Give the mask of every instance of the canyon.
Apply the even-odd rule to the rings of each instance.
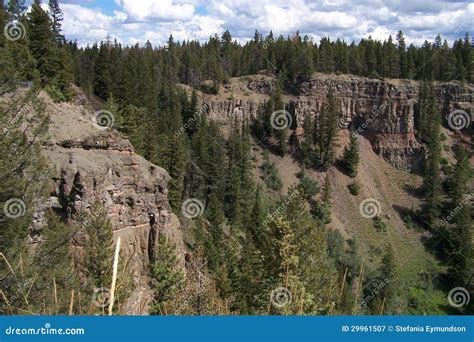
[[[185,251],[182,226],[179,219],[170,209],[167,196],[169,176],[166,170],[149,162],[137,154],[125,135],[111,128],[98,127],[93,114],[98,112],[78,88],[72,102],[55,104],[43,91],[40,95],[46,106],[46,111],[50,116],[49,137],[42,150],[50,166],[48,189],[49,195],[42,199],[34,215],[30,230],[31,244],[41,240],[41,230],[44,225],[44,215],[47,208],[53,208],[71,219],[76,213],[86,210],[97,200],[103,204],[113,225],[114,238],[122,238],[122,253],[130,262],[136,286],[127,306],[127,314],[141,314],[147,312],[142,310],[151,299],[151,291],[148,285],[148,268],[155,252],[155,243],[158,231],[165,232],[177,247],[178,255],[184,267]],[[292,117],[292,131],[297,131],[301,126],[303,116],[307,113],[318,115],[328,90],[332,89],[341,109],[340,128],[355,128],[369,143],[362,143],[365,158],[370,159],[371,165],[381,165],[370,149],[396,168],[404,170],[415,170],[423,157],[424,147],[416,138],[415,123],[415,114],[419,93],[419,83],[415,81],[393,80],[384,81],[359,77],[315,74],[312,78],[284,94],[283,98]],[[259,105],[268,99],[276,80],[266,75],[257,75],[232,79],[220,89],[218,94],[197,93],[200,104],[209,117],[226,125],[235,114],[248,119],[255,118]],[[474,99],[471,87],[454,82],[436,84],[442,116],[446,117],[453,110],[460,109],[472,115]],[[342,230],[352,222],[346,222],[348,208],[357,207],[356,203],[344,203],[350,199],[339,197],[345,190],[345,186],[336,171],[330,171],[337,190],[334,221]],[[373,197],[375,192],[387,197],[388,190],[380,187],[379,183],[366,181],[361,192]],[[362,172],[377,180],[387,178],[389,170],[372,175],[370,166],[364,166]],[[404,223],[391,208],[387,215],[399,231]],[[400,239],[416,239],[415,234],[409,233],[409,237],[401,234]],[[354,231],[346,229],[345,236],[353,235]],[[397,203],[407,201],[402,195]],[[76,254],[81,255],[81,249],[78,245]],[[423,254],[421,245],[416,247]],[[314,178],[323,178],[315,173]],[[190,92],[191,88],[183,86]]]
[[[311,78],[289,89],[283,97],[288,111],[293,118],[292,129],[301,127],[305,112],[317,116],[324,102],[327,92],[331,88],[340,106],[340,128],[350,127],[370,140],[375,151],[390,163],[398,168],[406,170],[417,170],[420,166],[419,162],[423,155],[424,148],[415,138],[415,113],[419,100],[420,82],[411,80],[383,80],[347,75],[333,75],[314,73]],[[223,121],[234,115],[240,115],[245,118],[255,118],[259,105],[268,99],[277,79],[264,75],[257,75],[231,79],[216,95],[203,93],[199,93],[199,97],[206,106],[210,118]],[[455,82],[440,83],[436,81],[435,87],[442,117],[446,120],[449,114],[455,110],[461,110],[469,115],[472,124],[474,113],[474,94],[472,86]]]

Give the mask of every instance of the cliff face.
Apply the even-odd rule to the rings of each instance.
[[[341,109],[342,115],[340,122],[342,128],[352,127],[370,139],[374,150],[393,165],[403,169],[411,169],[416,166],[422,154],[422,147],[415,138],[415,108],[418,104],[419,86],[418,81],[395,80],[383,81],[354,76],[342,76],[314,74],[312,78],[291,90],[295,95],[285,95],[284,99],[293,118],[293,128],[301,127],[304,113],[308,112],[318,116],[328,90],[332,89]],[[245,77],[234,79],[217,95],[202,95],[203,102],[207,104],[210,117],[221,120],[234,115],[242,115],[249,118],[254,118],[260,103],[267,100],[276,80],[259,74],[253,77]],[[472,86],[451,82],[447,83],[437,83],[436,87],[442,116],[446,118],[453,109],[464,109],[470,116],[474,115],[474,98]]]
[[[128,310],[129,314],[138,313],[139,307],[146,307],[145,302],[149,300],[148,281],[147,275],[149,263],[154,253],[157,232],[162,231],[169,235],[182,253],[183,245],[179,221],[170,210],[167,197],[167,184],[169,177],[165,170],[147,161],[135,153],[133,147],[127,139],[118,132],[110,128],[106,129],[97,126],[87,100],[82,96],[77,96],[73,103],[56,104],[43,94],[42,96],[46,104],[46,111],[50,114],[49,139],[42,150],[51,168],[50,187],[50,197],[42,202],[35,214],[31,229],[33,241],[39,238],[44,222],[44,213],[46,208],[53,207],[65,216],[71,217],[76,213],[87,210],[96,201],[102,202],[113,225],[114,238],[121,237],[122,243],[122,255],[125,260],[129,260],[136,286]],[[79,246],[76,251],[81,255],[81,250]]]

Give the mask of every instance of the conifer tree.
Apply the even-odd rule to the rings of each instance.
[[[314,139],[317,148],[316,150],[318,158],[317,162],[317,166],[325,169],[332,165],[335,159],[335,152],[336,136],[338,128],[338,121],[340,117],[340,111],[337,107],[337,104],[333,94],[333,91],[330,89],[327,94],[325,103],[321,115],[319,115],[317,120],[315,120]]]
[[[459,144],[455,152],[456,163],[453,165],[447,181],[447,186],[448,202],[446,206],[450,216],[453,216],[452,222],[447,222],[449,228],[443,231],[449,240],[447,247],[446,259],[449,267],[448,274],[453,286],[457,284],[464,284],[468,283],[474,255],[472,245],[472,223],[469,203],[472,198],[469,188],[469,182],[473,175],[473,171],[469,163],[469,154],[463,146]]]
[[[52,23],[47,13],[42,9],[40,0],[35,0],[32,6],[31,10],[28,14],[29,28],[28,34],[29,38],[28,40],[31,53],[36,62],[36,68],[38,69],[41,79],[41,83],[44,85],[52,81],[59,72],[62,66],[60,61],[59,50],[55,43],[54,36],[54,32],[52,28]]]
[[[440,117],[437,103],[433,91],[431,91],[429,99],[428,112],[430,123],[428,142],[428,155],[426,159],[423,184],[423,188],[425,200],[423,212],[428,225],[434,225],[440,215],[441,199],[441,189],[440,166],[441,151],[440,136]]]
[[[63,14],[59,6],[58,0],[49,0],[49,8],[50,14],[52,21],[52,28],[54,32],[56,39],[57,43],[61,43],[64,41],[64,37],[61,33],[61,29],[63,18]]]
[[[288,127],[284,127],[281,129],[275,129],[274,132],[276,138],[278,142],[278,151],[281,156],[285,156],[288,151]],[[274,111],[278,111],[285,110],[285,106],[282,99],[282,85],[280,81],[278,81],[274,92],[272,95],[272,102],[274,106]]]
[[[123,113],[119,105],[113,95],[114,94],[110,94],[107,98],[107,100],[104,105],[102,109],[111,113],[113,117],[114,124],[114,128],[118,129],[119,130],[124,130],[124,125],[125,125]]]
[[[239,262],[239,271],[237,297],[237,301],[241,314],[258,314],[267,303],[267,298],[262,294],[266,293],[264,271],[265,266],[263,254],[254,245],[252,237],[250,237],[246,241],[242,251],[242,256]]]
[[[322,186],[321,199],[315,203],[312,212],[313,216],[320,222],[324,224],[328,224],[331,222],[332,194],[332,186],[328,175],[327,174]]]
[[[8,0],[6,4],[6,9],[10,17],[10,20],[19,20],[22,14],[26,11],[27,7],[25,4],[25,0]]]
[[[79,282],[78,269],[75,267],[71,250],[73,239],[77,231],[74,226],[62,223],[57,215],[50,211],[46,214],[47,224],[42,233],[43,239],[34,257],[35,276],[37,279],[35,282],[35,292],[32,300],[37,309],[43,307],[52,310],[41,314],[63,314],[67,313],[70,294],[71,289],[78,288]],[[55,296],[51,289],[53,285],[53,280],[56,285],[56,296],[59,300],[55,306]]]
[[[349,176],[353,178],[357,176],[357,170],[360,157],[359,156],[359,145],[356,134],[352,132],[350,135],[349,145],[345,149],[343,158],[343,162],[347,171]]]
[[[49,120],[44,111],[44,107],[40,100],[36,99],[34,93],[28,93],[26,96],[13,100],[7,104],[0,104],[0,129],[3,133],[0,142],[0,152],[2,157],[0,165],[0,215],[0,250],[12,261],[24,246],[24,241],[28,233],[28,227],[31,221],[34,199],[42,194],[44,182],[48,176],[47,167],[40,150],[41,144],[45,138]],[[31,126],[31,139],[24,134],[24,127],[28,126],[29,121]],[[32,124],[27,113],[35,113],[36,123]]]
[[[407,78],[408,74],[408,65],[406,49],[406,45],[404,36],[402,31],[399,31],[396,36],[398,53],[399,57],[400,69],[400,78]]]
[[[167,145],[164,153],[161,159],[161,165],[165,167],[171,176],[171,180],[169,182],[169,192],[168,196],[172,209],[176,212],[180,211],[183,194],[185,171],[187,160],[187,153],[184,138],[186,137],[182,135],[171,134],[165,143]]]
[[[395,280],[396,264],[393,247],[389,245],[388,249],[381,262],[381,266],[380,270],[381,276],[381,280],[385,284],[381,293],[381,297],[385,299],[385,306],[389,308],[391,303],[392,305],[395,294],[396,288]]]
[[[102,43],[100,46],[99,51],[94,64],[94,93],[101,98],[105,100],[109,95],[111,91],[111,77],[109,55],[108,48],[109,48],[108,44]]]
[[[84,247],[84,272],[90,283],[94,288],[109,287],[111,282],[112,272],[111,274],[113,259],[113,244],[112,225],[103,208],[96,202],[92,207],[89,213],[79,220],[83,222],[85,232],[88,237]]]
[[[157,247],[157,252],[156,259],[153,265],[151,265],[151,283],[154,294],[154,298],[150,308],[150,314],[155,315],[166,315],[172,313],[170,309],[172,308],[174,299],[183,283],[183,275],[179,267],[175,246],[171,244],[165,234],[160,232],[158,236]]]

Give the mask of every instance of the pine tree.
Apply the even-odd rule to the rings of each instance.
[[[288,127],[283,127],[282,129],[278,129],[274,130],[274,134],[278,142],[278,152],[282,157],[288,153]],[[272,101],[274,105],[274,111],[280,111],[285,110],[285,106],[282,99],[282,85],[280,81],[276,83],[276,87],[272,95]],[[287,119],[289,118],[284,118]]]
[[[350,135],[349,143],[344,152],[343,161],[344,164],[349,176],[353,178],[357,177],[357,172],[358,164],[360,159],[359,154],[359,145],[356,134],[352,132]]]
[[[255,199],[251,214],[248,221],[247,228],[248,232],[251,237],[251,241],[253,241],[256,247],[260,249],[264,246],[266,242],[265,240],[266,236],[265,236],[263,227],[265,216],[261,195],[260,185],[255,192]]]
[[[42,314],[65,314],[67,311],[70,293],[71,289],[79,287],[79,280],[78,273],[73,261],[73,257],[71,251],[72,241],[77,231],[74,227],[63,223],[57,215],[50,211],[46,216],[47,224],[42,233],[43,237],[40,245],[34,256],[34,266],[36,275],[35,288],[32,295],[32,301],[36,307],[42,311]],[[57,305],[51,288],[53,285],[53,279],[56,285],[56,296],[58,299]],[[48,311],[44,312],[39,308],[43,307]]]
[[[104,105],[102,109],[103,110],[111,113],[113,117],[114,124],[113,127],[119,130],[123,130],[125,125],[123,112],[121,110],[119,105],[116,100],[112,94],[110,94],[107,98],[107,100]]]
[[[88,214],[79,220],[83,222],[84,229],[87,236],[87,240],[84,246],[84,275],[88,278],[89,282],[94,288],[109,287],[111,282],[112,272],[111,274],[113,259],[113,244],[112,225],[104,210],[100,205],[95,203]]]
[[[440,217],[441,199],[441,189],[440,166],[441,151],[440,136],[440,117],[435,96],[433,91],[431,91],[429,99],[428,112],[430,123],[428,142],[428,155],[425,164],[425,173],[423,183],[423,189],[425,200],[423,212],[426,222],[432,226],[436,224],[436,220]]]
[[[399,31],[396,36],[398,53],[399,57],[400,69],[400,78],[407,78],[408,74],[408,65],[406,49],[406,45],[404,36],[402,31]]]
[[[49,8],[50,14],[52,21],[52,28],[54,32],[56,39],[56,40],[59,44],[64,42],[64,37],[61,33],[61,28],[62,24],[61,23],[63,20],[63,14],[59,6],[58,1],[59,0],[49,0]]]
[[[379,273],[374,282],[369,286],[380,289],[375,300],[371,305],[374,309],[374,314],[380,314],[383,308],[383,314],[391,313],[391,309],[394,303],[397,288],[396,271],[397,266],[392,245],[389,245],[385,254],[382,259],[378,272]]]
[[[6,5],[6,9],[10,17],[10,20],[19,20],[22,14],[26,11],[27,7],[25,4],[25,0],[8,0]]]
[[[239,271],[237,297],[237,301],[241,314],[258,314],[262,308],[267,304],[267,299],[262,294],[266,292],[265,285],[264,269],[265,267],[263,255],[253,242],[252,236],[246,240],[246,241],[242,251],[242,257],[239,261]]]
[[[417,137],[422,141],[427,142],[430,128],[429,105],[430,93],[431,89],[428,82],[423,81],[419,89],[419,99],[417,109],[417,115],[415,120],[417,129]]]
[[[326,313],[332,306],[333,297],[331,293],[335,288],[331,288],[331,283],[336,284],[327,255],[326,237],[324,231],[315,227],[316,223],[311,218],[305,207],[304,194],[296,188],[291,188],[283,201],[286,205],[284,212],[279,214],[273,215],[267,225],[273,246],[266,253],[266,261],[268,277],[275,279],[274,287],[281,286],[286,288],[292,293],[292,301],[280,309],[276,309],[271,313],[292,314],[317,314]]]
[[[94,66],[94,93],[101,98],[105,100],[109,95],[111,91],[111,80],[110,65],[108,48],[109,48],[108,44],[101,43],[100,47],[99,52],[95,61]]]
[[[24,247],[23,243],[28,234],[28,227],[31,221],[34,199],[42,194],[45,179],[48,177],[47,166],[40,150],[41,144],[45,139],[49,120],[44,111],[44,105],[36,98],[34,93],[29,93],[24,97],[20,97],[10,102],[8,106],[0,105],[0,129],[3,133],[0,142],[0,152],[2,157],[0,165],[0,215],[0,250],[11,260]],[[30,125],[32,134],[30,139],[24,133],[24,128]],[[27,113],[33,113],[36,119],[36,123],[32,124]]]
[[[151,267],[151,285],[154,292],[154,298],[150,308],[150,315],[166,315],[172,313],[173,302],[172,301],[174,297],[178,292],[183,282],[183,275],[179,265],[175,246],[171,244],[165,234],[160,232],[158,236],[157,249],[157,253],[155,263]]]
[[[232,222],[235,226],[239,226],[242,222],[242,218],[241,197],[243,193],[242,186],[242,171],[240,162],[242,157],[241,142],[242,137],[240,132],[242,128],[238,118],[234,118],[228,143],[228,164],[226,194],[227,216],[231,218]]]
[[[469,203],[472,196],[469,189],[469,182],[473,175],[473,171],[469,163],[469,154],[463,146],[459,145],[455,152],[456,163],[453,165],[447,181],[447,193],[449,199],[446,208],[449,216],[453,215],[452,222],[447,222],[449,228],[443,231],[446,235],[449,242],[447,249],[446,258],[449,267],[448,274],[453,286],[461,284],[465,284],[469,283],[470,269],[472,266],[473,255],[472,240],[472,223]]]
[[[317,146],[317,154],[318,158],[317,162],[317,166],[326,169],[333,164],[335,158],[336,136],[338,128],[338,121],[340,117],[340,111],[337,107],[337,104],[333,94],[333,91],[330,89],[327,94],[326,99],[322,112],[315,121],[315,128],[313,132],[314,140]]]
[[[318,222],[325,224],[329,224],[332,220],[331,216],[332,200],[332,186],[328,175],[327,174],[322,186],[321,199],[315,203],[312,209],[312,213]]]
[[[172,178],[169,182],[169,192],[168,196],[171,207],[175,212],[179,212],[181,207],[184,185],[185,170],[187,161],[187,153],[184,138],[186,137],[182,135],[171,134],[166,140],[166,149],[161,158],[155,161],[158,163],[161,159],[161,165],[166,168]]]
[[[41,79],[41,83],[44,85],[52,81],[57,76],[60,71],[62,66],[60,60],[59,50],[56,45],[55,42],[54,32],[52,28],[52,23],[47,13],[42,9],[40,0],[35,0],[31,10],[28,14],[29,28],[28,34],[29,38],[29,45],[30,51],[36,62],[36,68],[38,69]]]

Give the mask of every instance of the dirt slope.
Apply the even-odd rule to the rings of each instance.
[[[345,238],[356,238],[362,255],[369,264],[377,265],[384,251],[389,243],[393,245],[399,266],[398,270],[399,276],[404,279],[414,281],[417,277],[434,259],[424,250],[420,234],[407,228],[403,221],[404,209],[417,209],[421,202],[411,194],[421,183],[421,177],[397,169],[389,164],[374,152],[369,141],[363,137],[359,137],[361,158],[358,175],[355,179],[360,185],[360,193],[356,196],[351,195],[347,186],[354,181],[335,166],[330,168],[327,173],[333,186],[333,200],[332,221],[327,227],[339,230]],[[290,186],[299,182],[296,175],[302,168],[289,156],[282,158],[270,153],[270,160],[276,164],[283,186],[282,193],[286,192]],[[359,207],[364,199],[374,199],[380,202],[380,216],[387,225],[386,231],[377,231],[373,226],[373,220],[362,216]],[[348,141],[348,132],[344,130],[339,133],[338,141],[339,145],[338,153],[339,157]],[[306,169],[307,176],[317,180],[321,184],[327,174]],[[256,153],[256,165],[260,166],[263,162],[263,150],[259,147]],[[259,168],[256,167],[256,178],[260,183],[259,174]]]

